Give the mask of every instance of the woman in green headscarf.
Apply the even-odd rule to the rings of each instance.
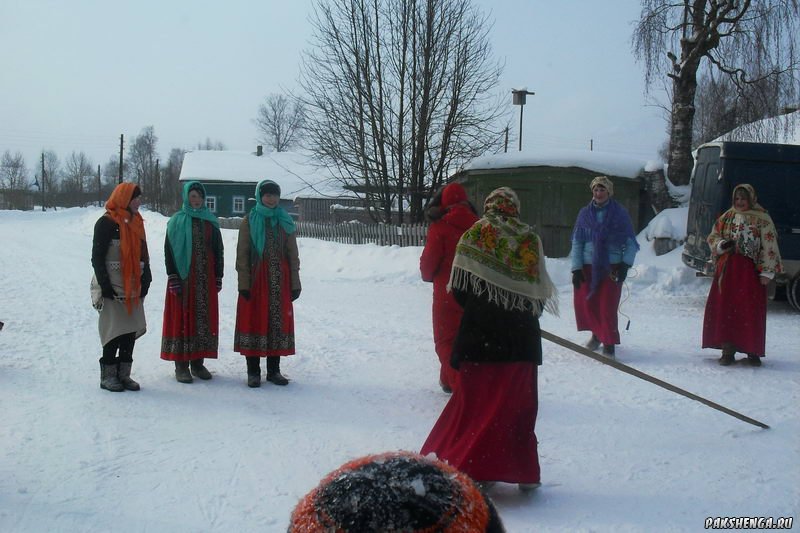
[[[299,256],[294,223],[289,214],[279,206],[281,188],[273,180],[263,180],[256,187],[257,204],[244,219],[239,230],[236,265],[239,294],[234,341],[234,350],[247,357],[248,387],[261,387],[260,357],[267,357],[267,380],[277,385],[287,385],[289,380],[280,373],[280,357],[295,354],[294,334],[293,301],[299,297],[301,289],[299,274]]]
[[[205,380],[211,379],[212,375],[204,365],[204,358],[218,358],[218,293],[221,289],[224,263],[223,244],[218,220],[205,205],[206,192],[202,184],[195,180],[184,184],[182,208],[168,222],[165,243],[165,260],[168,280],[164,313],[161,359],[175,361],[175,373],[177,381],[190,384],[194,377]]]

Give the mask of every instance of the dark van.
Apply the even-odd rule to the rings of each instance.
[[[711,252],[706,239],[716,219],[731,206],[733,186],[742,183],[749,183],[754,187],[760,204],[768,211],[775,224],[778,234],[778,243],[786,272],[775,279],[779,285],[786,284],[787,298],[796,309],[800,311],[800,145],[736,142],[712,142],[700,146],[697,151],[691,182],[691,194],[687,224],[687,237],[682,258],[685,265],[709,275]]]

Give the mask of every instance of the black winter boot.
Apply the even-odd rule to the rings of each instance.
[[[204,365],[204,359],[201,358],[190,362],[191,372],[193,376],[203,380],[208,380],[212,379],[212,375]]]
[[[120,392],[125,390],[125,388],[118,378],[118,364],[105,364],[100,361],[101,375],[100,388],[114,392]]]
[[[246,357],[247,365],[247,383],[248,387],[253,388],[257,388],[261,386],[260,361],[260,357]]]
[[[601,344],[599,339],[593,334],[592,335],[590,339],[589,339],[585,345],[586,348],[592,351],[596,350],[600,345]]]
[[[735,362],[735,351],[732,347],[728,345],[724,345],[722,351],[722,355],[718,361],[721,366],[729,366]]]
[[[611,344],[605,344],[603,345],[602,354],[605,356],[611,359],[615,359],[615,345]]]
[[[747,358],[748,356],[747,362],[748,362],[750,366],[752,366],[756,367],[761,366],[761,359],[760,357],[756,355],[748,354]]]
[[[290,381],[280,373],[280,356],[271,356],[267,358],[267,373],[266,377],[267,381],[280,386],[286,386]]]
[[[181,383],[192,383],[193,379],[189,369],[189,362],[181,361],[175,361],[175,372],[176,380]]]
[[[120,362],[118,368],[118,377],[123,386],[126,390],[133,391],[140,391],[140,385],[134,380],[130,377],[132,366],[132,362]]]

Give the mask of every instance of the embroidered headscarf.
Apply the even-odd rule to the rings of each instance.
[[[593,191],[595,186],[599,185],[607,189],[610,196],[613,196],[614,192],[613,183],[607,176],[597,176],[590,182],[589,188]]]
[[[754,263],[758,272],[770,272],[779,273],[783,271],[783,267],[777,240],[777,231],[769,214],[757,201],[757,196],[753,187],[749,184],[739,184],[734,187],[731,197],[731,204],[735,204],[736,193],[744,192],[748,200],[749,209],[742,211],[737,210],[734,205],[723,213],[716,221],[707,239],[716,268],[719,272],[718,283],[720,290],[728,259],[735,252],[750,258]],[[720,240],[736,239],[736,247],[729,250],[730,253],[717,254],[717,246]],[[756,232],[752,231],[751,227],[757,228]]]
[[[523,310],[529,301],[535,313],[540,314],[543,308],[554,314],[558,314],[557,290],[547,274],[541,240],[528,225],[519,220],[519,199],[511,188],[503,187],[491,192],[484,202],[484,215],[463,234],[458,243],[447,290],[454,288],[464,291],[472,291],[475,295],[487,294],[489,300],[508,310],[513,309]]]
[[[193,190],[197,190],[205,200],[206,193],[202,184],[196,181],[191,181],[184,184],[183,191],[183,202],[181,210],[174,214],[168,221],[166,234],[172,253],[175,265],[178,271],[180,278],[185,280],[189,274],[191,264],[192,242],[192,219],[196,218],[207,221],[219,229],[219,222],[217,218],[207,207],[204,202],[202,206],[196,209],[190,206],[189,193]]]
[[[279,192],[281,190],[273,180],[262,180],[256,187],[255,191],[256,197],[256,204],[251,210],[249,214],[249,221],[251,241],[255,249],[259,253],[263,252],[266,237],[265,232],[269,221],[269,228],[274,228],[279,224],[287,234],[291,234],[295,232],[296,228],[295,223],[287,211],[278,205],[274,208],[269,208],[262,203],[262,197],[261,190],[263,185],[274,185]]]
[[[292,513],[288,533],[313,533],[325,531],[348,533],[359,533],[375,531],[393,531],[411,533],[439,532],[444,533],[501,533],[505,530],[492,502],[467,475],[441,461],[408,452],[399,451],[366,456],[346,463],[328,475],[298,503]]]
[[[116,186],[105,205],[106,215],[119,225],[120,235],[121,269],[127,310],[130,315],[132,311],[134,298],[138,299],[140,295],[142,270],[141,263],[142,244],[146,239],[143,219],[140,213],[132,213],[128,208],[132,199],[142,193],[136,184],[124,182]]]
[[[609,247],[621,248],[630,238],[638,251],[639,247],[630,217],[626,210],[614,199],[610,197],[608,201],[601,206],[596,205],[593,199],[579,212],[571,239],[592,243],[592,277],[589,295],[593,294],[597,286],[609,275],[610,269]],[[598,176],[592,181],[591,190],[597,185],[601,185],[609,191],[610,196],[613,192],[613,185],[606,176]]]

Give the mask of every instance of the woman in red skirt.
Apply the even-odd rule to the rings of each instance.
[[[183,383],[193,383],[193,377],[205,380],[211,379],[212,375],[204,365],[204,358],[218,358],[218,293],[221,289],[224,266],[223,244],[218,220],[205,205],[206,192],[202,184],[193,180],[183,186],[183,208],[169,219],[165,241],[165,259],[168,281],[164,311],[161,359],[175,362],[176,381]]]
[[[287,385],[289,381],[280,371],[280,357],[295,354],[293,303],[299,296],[301,291],[299,272],[299,256],[294,223],[289,214],[279,206],[281,188],[272,180],[263,180],[256,188],[257,204],[244,219],[239,229],[236,266],[239,292],[233,349],[247,358],[248,387],[261,387],[260,357],[267,357],[267,381],[277,385]]]
[[[770,216],[758,203],[755,191],[748,183],[735,186],[733,193],[733,206],[719,217],[707,239],[713,258],[715,270],[705,310],[703,329],[702,347],[722,349],[722,355],[718,362],[725,367],[735,362],[735,352],[747,353],[747,363],[753,366],[760,366],[765,353],[767,286],[774,275],[783,271],[777,240],[777,232]]]
[[[538,406],[537,365],[541,364],[541,336],[538,319],[544,308],[557,314],[557,293],[547,273],[540,238],[528,226],[519,220],[519,201],[513,190],[504,187],[491,192],[484,203],[484,216],[462,235],[457,246],[449,286],[464,312],[452,351],[451,365],[459,371],[459,383],[420,451],[424,455],[431,453],[485,485],[498,481],[518,484],[522,490],[539,486],[540,474],[535,428]]]
[[[602,342],[604,356],[615,358],[615,345],[620,343],[617,314],[623,282],[639,248],[629,214],[622,205],[613,199],[613,184],[607,176],[598,176],[593,179],[589,186],[592,193],[592,200],[579,212],[573,233],[570,256],[574,294],[574,311],[578,331],[591,331],[592,335],[586,345],[591,350],[596,350]]]

